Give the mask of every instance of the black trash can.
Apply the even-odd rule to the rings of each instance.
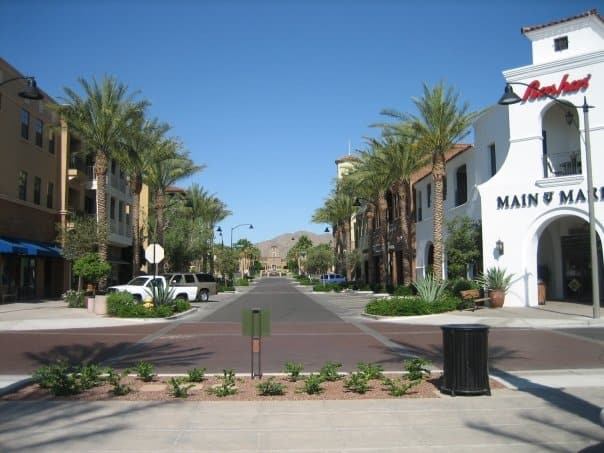
[[[491,395],[488,371],[488,326],[480,324],[451,324],[441,326],[443,337],[444,371],[440,392],[454,396],[458,394],[463,395]]]

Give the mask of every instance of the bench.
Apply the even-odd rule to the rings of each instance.
[[[461,298],[463,303],[462,305],[462,309],[471,308],[473,312],[477,307],[478,303],[484,307],[484,303],[489,300],[489,297],[481,297],[479,289],[471,289],[467,290],[460,291]]]

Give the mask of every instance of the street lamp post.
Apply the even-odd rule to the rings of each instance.
[[[244,226],[249,226],[249,229],[253,229],[253,225],[252,224],[244,223],[245,224],[240,224],[235,226],[231,228],[230,242],[230,246],[232,249],[233,245],[233,231],[238,228]]]
[[[19,96],[26,99],[35,100],[40,100],[44,97],[38,88],[34,77],[28,76],[21,76],[17,77],[11,78],[0,83],[0,87],[10,82],[18,80],[27,80],[27,84],[26,88],[18,93]]]
[[[531,86],[532,89],[540,93],[563,107],[572,107],[578,111],[582,110],[583,114],[585,133],[586,169],[586,174],[588,210],[590,243],[592,290],[593,318],[600,318],[599,273],[599,266],[597,252],[597,239],[595,227],[596,223],[595,217],[594,196],[592,173],[589,115],[589,109],[595,107],[588,105],[585,96],[583,104],[579,106],[565,102],[563,102],[542,90]],[[507,82],[504,94],[498,102],[501,105],[509,105],[518,103],[522,101],[520,97],[514,93],[511,85],[520,85],[529,87],[529,85],[522,82]]]

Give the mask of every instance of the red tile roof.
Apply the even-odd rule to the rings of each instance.
[[[452,148],[445,153],[445,161],[447,162],[451,160],[455,157],[468,150],[472,148],[472,144],[455,144]],[[417,171],[412,177],[412,184],[415,184],[424,178],[430,175],[432,170],[432,161]]]
[[[592,15],[600,19],[600,21],[604,22],[604,18],[598,13],[597,9],[593,9],[582,14],[568,18],[550,22],[546,24],[534,26],[524,27],[521,28],[521,33],[524,34],[537,30],[560,24],[572,21],[578,19],[588,17]]]

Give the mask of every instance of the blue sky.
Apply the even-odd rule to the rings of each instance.
[[[379,111],[388,108],[414,113],[411,97],[421,95],[423,82],[433,85],[442,80],[453,86],[474,110],[494,104],[504,89],[503,70],[530,64],[530,42],[519,32],[522,26],[538,25],[579,14],[596,7],[598,2],[575,0],[478,1],[310,0],[219,1],[169,0],[0,0],[0,55],[25,75],[34,75],[40,87],[57,100],[62,97],[64,87],[78,88],[77,79],[113,75],[152,103],[149,115],[173,125],[172,134],[181,138],[194,161],[207,169],[179,186],[187,187],[194,181],[223,200],[234,214],[221,223],[227,244],[232,226],[251,222],[255,229],[236,228],[233,240],[245,237],[255,243],[281,234],[304,230],[320,233],[326,226],[311,223],[312,214],[329,194],[336,174],[335,159],[364,146],[364,138],[378,133],[368,125],[384,120]]]

